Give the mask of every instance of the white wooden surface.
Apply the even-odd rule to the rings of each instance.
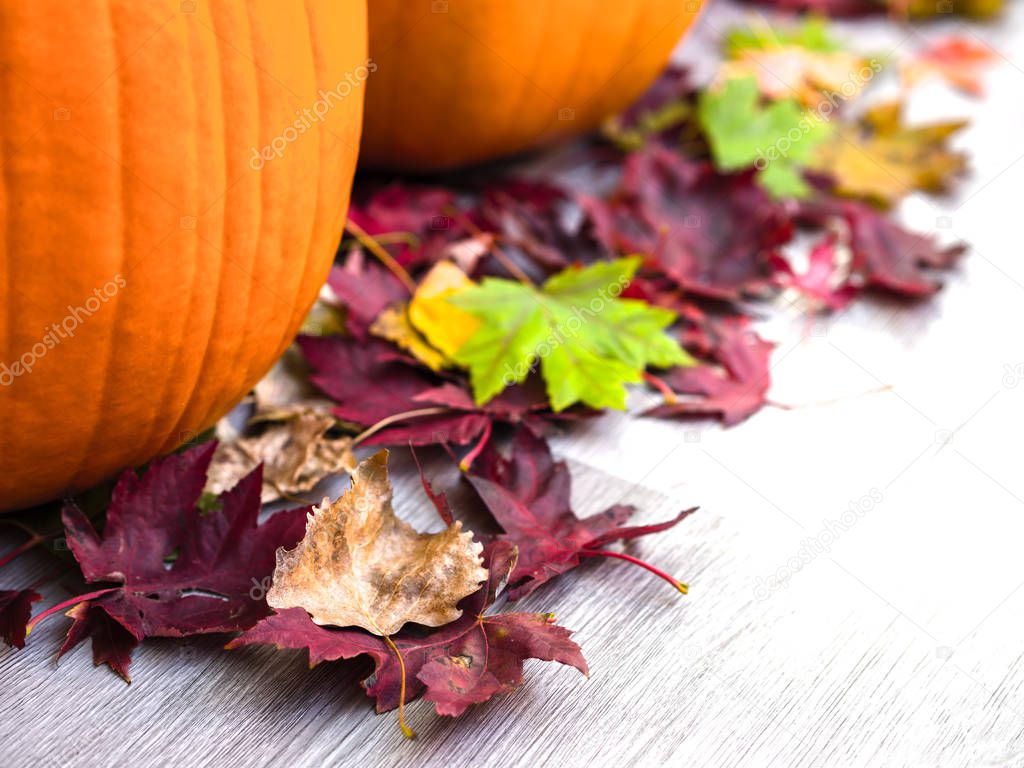
[[[476,708],[460,720],[441,719],[421,702],[409,707],[418,741],[406,742],[391,716],[376,716],[357,683],[360,664],[334,664],[307,671],[302,655],[261,649],[221,653],[217,640],[149,641],[135,653],[132,686],[92,665],[85,645],[55,666],[52,655],[65,626],[63,618],[44,624],[23,651],[0,650],[0,766],[178,765],[425,766],[513,765],[874,766],[1024,766],[1024,478],[1020,472],[1024,397],[1024,267],[1019,256],[1024,162],[1024,9],[1015,4],[1002,23],[974,31],[1002,53],[984,104],[964,100],[933,84],[913,99],[912,117],[972,114],[975,124],[958,142],[973,153],[975,172],[954,201],[910,200],[904,210],[909,224],[970,242],[974,250],[935,301],[916,307],[871,300],[805,331],[802,319],[782,312],[764,330],[781,344],[774,358],[774,400],[796,405],[841,399],[788,411],[769,409],[734,430],[609,415],[555,441],[556,450],[571,460],[580,511],[628,499],[651,521],[695,503],[704,510],[673,532],[637,543],[630,549],[691,582],[691,595],[683,600],[640,570],[615,562],[590,563],[525,602],[524,609],[556,610],[561,623],[575,629],[594,672],[589,680],[568,669],[532,662],[522,691]],[[871,23],[847,27],[862,45],[878,50],[920,45],[919,34]],[[407,462],[399,467],[398,509],[421,525],[433,517]],[[682,52],[693,60],[739,12],[719,2]],[[35,554],[0,572],[0,587],[44,579],[53,565]],[[50,582],[42,589],[48,602],[71,596],[64,584]],[[953,19],[926,35],[961,28]]]

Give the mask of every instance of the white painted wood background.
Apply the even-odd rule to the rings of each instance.
[[[554,441],[555,449],[571,461],[580,512],[627,500],[653,521],[695,503],[704,509],[676,530],[629,547],[691,583],[691,595],[682,599],[644,572],[618,562],[590,563],[524,602],[523,609],[554,610],[583,646],[593,671],[589,681],[571,669],[531,661],[523,690],[474,709],[458,721],[438,717],[422,702],[409,707],[417,741],[405,741],[391,716],[376,716],[357,682],[360,664],[327,664],[308,672],[302,655],[262,649],[220,652],[218,640],[147,641],[136,653],[129,687],[104,668],[93,668],[87,645],[53,664],[64,619],[48,621],[22,651],[0,650],[0,766],[22,767],[131,765],[588,766],[1024,766],[1024,478],[1021,471],[1024,390],[1024,280],[1019,227],[1024,218],[1024,9],[1015,3],[1004,19],[991,27],[965,26],[954,19],[918,32],[876,22],[841,26],[864,49],[906,51],[943,32],[957,31],[987,40],[1003,57],[988,81],[988,100],[970,102],[933,83],[914,94],[911,118],[970,115],[975,124],[956,142],[973,154],[974,173],[951,202],[912,198],[903,209],[908,224],[972,244],[973,251],[936,300],[917,307],[871,300],[806,329],[798,316],[781,311],[763,330],[781,343],[774,357],[774,400],[808,407],[767,410],[733,430],[609,415]],[[717,32],[741,16],[741,11],[720,2],[710,9],[680,54],[706,71]],[[435,521],[407,461],[398,460],[398,509],[419,525]],[[0,573],[0,587],[32,583],[53,569],[45,555],[32,555]],[[70,597],[67,586],[52,581],[42,590],[48,602]]]

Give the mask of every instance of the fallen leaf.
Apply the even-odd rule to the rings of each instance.
[[[939,245],[933,236],[910,231],[873,207],[856,201],[835,200],[826,198],[804,204],[799,215],[806,222],[819,226],[838,221],[845,224],[845,230],[840,236],[852,253],[851,272],[859,282],[866,286],[909,297],[921,297],[931,295],[941,286],[936,273],[952,268],[967,249],[965,244]]]
[[[400,348],[410,353],[414,358],[434,371],[439,371],[449,362],[444,354],[427,342],[410,320],[410,305],[400,304],[387,307],[377,316],[370,328],[370,332],[375,336],[391,342]]]
[[[375,320],[389,306],[409,299],[409,293],[399,280],[386,269],[374,261],[367,261],[361,248],[350,252],[344,266],[333,266],[328,277],[328,285],[347,314],[347,328],[352,335],[359,339],[366,339]]]
[[[947,139],[967,125],[965,120],[939,122],[911,128],[901,122],[901,103],[889,102],[870,109],[857,124],[844,124],[827,143],[819,146],[811,163],[813,167],[833,177],[836,182],[836,191],[845,196],[865,199],[889,206],[915,190],[938,193],[947,189],[953,177],[966,168],[966,155],[948,148]]]
[[[803,109],[795,99],[784,99],[762,103],[757,78],[748,76],[724,81],[718,88],[704,91],[699,99],[698,118],[709,142],[716,167],[720,170],[730,172],[756,167],[758,181],[776,198],[792,197],[803,198],[812,190],[802,176],[802,168],[809,164],[817,149],[832,131],[831,125],[819,115]]]
[[[553,411],[560,411],[578,402],[594,407],[625,408],[625,383],[638,382],[645,367],[685,364],[689,357],[662,331],[675,320],[671,312],[633,300],[617,298],[640,265],[640,258],[631,258],[565,270],[546,281],[540,288],[505,279],[485,278],[479,286],[462,291],[449,301],[478,319],[482,325],[454,356],[455,362],[469,369],[475,402],[483,405],[510,385],[524,381],[539,363]]]
[[[0,637],[6,644],[20,649],[24,647],[26,635],[26,627],[31,616],[31,604],[42,599],[41,595],[32,590],[0,590]]]
[[[360,463],[352,474],[352,487],[334,503],[326,499],[309,514],[305,536],[292,551],[278,550],[272,586],[266,602],[277,611],[298,607],[308,612],[316,624],[361,628],[381,636],[390,636],[411,622],[434,627],[453,622],[462,614],[455,606],[462,598],[475,592],[488,575],[481,564],[482,545],[472,541],[472,532],[462,532],[459,520],[437,534],[419,533],[395,516],[387,467],[388,454],[386,450]]]
[[[487,614],[514,564],[515,553],[512,548],[499,543],[487,552],[488,580],[479,590],[459,603],[463,616],[453,623],[432,630],[403,630],[392,638],[400,657],[379,637],[356,629],[341,630],[316,625],[305,610],[294,608],[278,611],[229,643],[228,648],[259,644],[307,650],[310,665],[367,655],[374,661],[374,673],[362,682],[368,694],[376,699],[378,712],[389,711],[421,696],[434,704],[437,713],[456,717],[472,704],[486,701],[496,694],[510,692],[523,684],[523,663],[531,658],[562,663],[588,674],[587,665],[578,646],[570,638],[571,632],[554,624],[552,614],[538,613]]]
[[[258,422],[256,434],[229,442],[220,442],[208,472],[205,492],[218,495],[230,489],[242,478],[263,463],[261,501],[265,504],[281,499],[290,499],[312,490],[324,478],[355,469],[356,463],[352,450],[352,439],[344,436],[334,438],[328,434],[336,425],[336,420],[328,414],[301,408],[286,414],[282,420]]]
[[[794,231],[790,216],[753,181],[752,171],[729,175],[717,174],[709,164],[689,160],[665,147],[654,144],[627,157],[620,186],[608,202],[583,199],[598,236],[612,253],[642,253],[648,256],[646,270],[663,274],[685,292],[712,299],[733,300],[769,287],[771,278],[771,257],[777,247],[789,241]]]
[[[596,515],[581,519],[572,512],[570,478],[566,463],[554,461],[547,443],[543,438],[521,428],[515,435],[508,458],[501,455],[493,445],[488,446],[475,464],[475,470],[467,478],[505,533],[499,538],[518,549],[519,557],[510,579],[512,600],[524,597],[549,580],[578,566],[584,557],[620,557],[651,571],[685,593],[686,586],[650,565],[629,556],[603,549],[609,542],[629,540],[673,527],[697,508],[687,509],[671,520],[655,525],[623,527],[623,523],[635,513],[635,507],[617,504]]]
[[[302,535],[305,509],[278,512],[259,526],[261,474],[257,469],[224,494],[204,513],[198,506],[216,444],[208,443],[153,462],[141,477],[127,469],[116,485],[101,536],[73,501],[66,504],[63,513],[67,542],[87,582],[114,585],[95,598],[79,601],[69,614],[74,620],[60,655],[87,637],[93,637],[96,663],[117,659],[110,667],[126,678],[130,648],[147,636],[180,637],[194,634],[237,631],[249,627],[269,612],[264,596],[264,582],[272,572],[276,547],[293,545]]]
[[[641,415],[666,418],[712,417],[720,419],[725,426],[732,426],[744,421],[763,407],[770,382],[770,354],[775,345],[764,340],[751,329],[747,317],[725,317],[708,323],[698,332],[707,361],[689,368],[676,368],[660,378],[678,395],[687,395],[647,410]]]
[[[753,77],[761,94],[773,100],[794,99],[806,107],[817,107],[826,103],[824,94],[837,93],[845,100],[853,98],[863,90],[876,72],[863,57],[846,51],[814,51],[793,44],[764,49],[747,49],[737,52],[734,59],[723,63],[718,70],[715,82],[724,87],[730,81]],[[773,141],[785,134],[779,133]]]
[[[849,258],[844,258],[837,246],[838,237],[833,233],[826,236],[812,247],[808,256],[806,270],[796,270],[789,260],[779,257],[775,261],[778,282],[782,287],[794,290],[808,306],[812,313],[822,309],[839,310],[849,304],[857,294],[858,287],[850,283],[851,266]]]
[[[998,56],[986,43],[963,36],[950,36],[931,43],[924,49],[901,63],[900,73],[905,85],[910,87],[931,76],[938,76],[954,88],[973,96],[983,96],[982,76],[986,69],[998,60]]]
[[[431,268],[419,283],[413,297],[408,306],[408,319],[412,326],[430,340],[431,344],[442,353],[442,360],[453,357],[457,351],[477,330],[480,323],[476,318],[452,305],[447,299],[473,287],[474,283],[460,268],[450,261],[440,261]]]

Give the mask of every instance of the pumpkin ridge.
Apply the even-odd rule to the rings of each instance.
[[[197,430],[203,422],[195,421],[196,427],[188,426],[194,419],[193,414],[197,391],[205,378],[213,339],[220,336],[223,314],[221,292],[224,280],[227,247],[226,243],[227,229],[226,222],[220,220],[221,238],[220,249],[206,239],[200,236],[197,221],[196,238],[206,244],[209,250],[218,253],[217,268],[208,272],[216,275],[216,288],[211,292],[216,298],[200,361],[186,399],[189,405],[182,409],[178,417],[163,434],[157,433],[155,441],[151,436],[147,443],[147,452],[157,452],[170,440],[176,440],[179,444],[185,441],[186,432]],[[222,126],[221,135],[224,175],[223,182],[227,185],[228,169],[227,128],[227,111],[224,100],[223,74],[220,57],[220,42],[216,35],[211,35],[215,53],[212,58],[217,62],[217,71],[211,81],[217,84],[218,98],[206,104],[206,109],[212,109],[214,104],[219,105]],[[197,109],[196,121],[198,126],[198,98],[196,94],[196,76],[190,54],[187,58],[189,71],[192,76],[189,81]],[[205,279],[202,270],[196,270],[191,291],[190,310],[193,304],[195,293],[195,281]],[[186,35],[186,49],[191,52],[192,29]],[[216,201],[202,210],[197,210],[199,218],[216,205]],[[197,151],[196,159],[197,167],[200,161]],[[198,243],[195,251],[198,256],[199,248]]]
[[[117,139],[118,157],[108,159],[117,165],[120,212],[120,245],[117,258],[118,266],[115,274],[123,274],[127,252],[127,224],[124,214],[129,204],[126,181],[127,168],[124,163],[125,115],[122,82],[119,74],[120,64],[123,60],[118,49],[118,35],[114,18],[114,10],[110,2],[104,2],[104,7],[108,10],[109,36],[116,66],[112,74],[102,81],[81,103],[86,103],[107,80],[113,80],[116,84]],[[120,301],[115,301],[112,306],[108,340],[101,346],[105,354],[105,362],[102,366],[102,383],[99,390],[99,405],[91,427],[86,433],[88,437],[78,443],[79,456],[72,464],[72,468],[68,475],[70,485],[74,485],[103,434],[103,429],[115,367],[111,364],[114,359],[115,343],[121,324]]]

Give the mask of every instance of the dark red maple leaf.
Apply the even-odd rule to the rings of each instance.
[[[561,270],[575,263],[589,263],[600,256],[600,248],[579,220],[573,226],[569,213],[574,203],[574,194],[551,181],[539,181],[512,178],[486,187],[480,201],[478,218],[484,228],[499,235],[502,242],[517,247],[534,263],[541,267],[543,274]]]
[[[745,420],[766,405],[766,394],[770,384],[770,355],[775,345],[763,339],[753,331],[747,318],[741,315],[712,320],[708,319],[684,336],[684,345],[692,353],[705,359],[700,365],[672,369],[660,378],[675,393],[693,398],[679,398],[647,410],[642,415],[660,417],[712,417],[720,419],[725,426],[732,426]]]
[[[706,298],[732,300],[770,285],[772,253],[793,236],[792,218],[754,180],[754,171],[729,175],[717,173],[709,163],[690,160],[666,147],[653,143],[627,157],[619,189],[608,202],[585,198],[581,202],[593,222],[598,239],[612,252],[648,254],[647,268],[670,279],[686,292]]]
[[[375,698],[378,712],[393,710],[400,705],[404,663],[405,703],[421,696],[433,703],[438,714],[459,716],[469,705],[486,701],[498,693],[511,691],[523,683],[523,664],[526,659],[557,661],[588,674],[587,665],[577,644],[570,639],[571,632],[554,624],[552,614],[526,613],[487,614],[502,588],[515,561],[515,549],[500,543],[489,547],[486,556],[489,577],[480,590],[459,603],[464,615],[454,622],[435,629],[404,629],[390,638],[401,655],[401,663],[384,638],[356,629],[338,629],[316,625],[303,608],[288,608],[264,619],[228,644],[228,649],[255,644],[307,650],[311,667],[322,662],[367,655],[374,661],[374,674],[362,681],[367,694]]]
[[[796,14],[811,14],[835,18],[856,17],[874,14],[888,13],[891,7],[887,0],[743,0],[749,4],[762,6],[778,11]]]
[[[942,286],[934,273],[952,268],[967,248],[961,243],[945,246],[937,244],[934,237],[906,229],[884,213],[862,202],[825,198],[802,204],[798,214],[801,223],[823,228],[831,220],[845,221],[846,231],[842,234],[852,253],[853,261],[851,268],[852,278],[867,286],[909,297],[922,297],[930,295]]]
[[[583,519],[577,518],[571,509],[569,472],[565,462],[555,462],[546,440],[528,430],[520,428],[513,439],[509,458],[503,457],[493,445],[489,445],[479,458],[476,471],[467,478],[505,533],[499,539],[518,547],[519,557],[510,579],[512,600],[526,596],[548,580],[579,565],[583,557],[613,557],[627,560],[650,570],[685,593],[685,585],[652,566],[628,555],[603,549],[605,545],[615,541],[632,539],[671,528],[697,509],[687,509],[672,519],[656,525],[622,527],[636,510],[630,505],[615,505],[600,513]]]
[[[31,615],[31,604],[42,599],[41,595],[32,590],[0,590],[0,637],[7,644],[20,649],[24,647],[26,635],[26,628]]]
[[[277,513],[259,525],[261,469],[255,470],[218,499],[207,513],[197,507],[216,445],[213,441],[153,462],[141,477],[130,469],[122,475],[113,492],[102,536],[75,503],[68,503],[62,511],[67,542],[87,582],[116,584],[46,610],[32,624],[64,606],[75,605],[70,614],[74,620],[59,654],[63,654],[86,637],[92,637],[95,662],[108,664],[126,679],[131,648],[147,636],[181,637],[194,634],[238,631],[247,628],[269,612],[264,597],[265,583],[274,569],[276,548],[293,546],[305,533],[305,508]]]
[[[457,202],[455,190],[443,187],[400,183],[395,182],[382,186],[372,183],[357,184],[355,197],[348,214],[349,220],[372,236],[405,235],[404,239],[387,238],[385,246],[397,261],[407,269],[432,263],[442,256],[448,244],[469,235],[451,214]]]
[[[573,420],[593,415],[588,409],[572,409],[556,414],[552,412],[543,387],[535,380],[509,388],[483,406],[476,405],[462,377],[444,378],[428,370],[382,341],[371,339],[364,343],[345,337],[299,337],[299,345],[314,371],[310,381],[336,403],[333,413],[342,420],[368,427],[385,422],[378,430],[363,440],[366,445],[407,445],[422,446],[436,444],[466,445],[476,440],[486,444],[493,422],[524,424],[538,432],[546,421]]]
[[[350,333],[358,339],[365,340],[369,335],[369,330],[377,316],[390,305],[408,299],[410,294],[400,280],[375,261],[368,261],[360,248],[349,252],[344,266],[338,265],[333,266],[328,278],[328,284],[340,303],[346,309],[346,326]]]

